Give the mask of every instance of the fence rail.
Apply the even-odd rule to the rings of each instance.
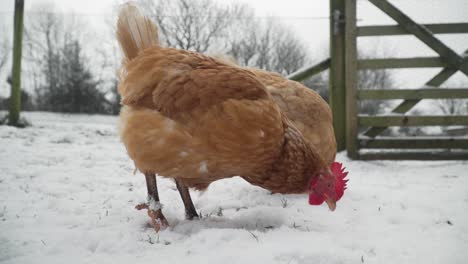
[[[357,28],[357,32],[358,36],[364,37],[369,36],[380,36],[403,35],[409,35],[411,34],[399,25],[386,25],[382,26],[362,26]],[[447,34],[464,33],[468,33],[468,23],[442,23],[438,24],[423,24],[422,26],[434,34]]]
[[[382,160],[386,159],[393,160],[468,160],[468,152],[464,151],[447,151],[433,150],[413,151],[409,152],[397,151],[383,151],[379,150],[374,152],[373,151],[369,151],[359,154],[359,159],[364,160]]]
[[[374,59],[364,59],[358,60],[358,69],[375,69],[408,68],[435,67],[448,67],[449,64],[438,57],[416,57],[414,58],[396,58]]]
[[[388,149],[436,149],[440,148],[445,149],[459,149],[468,148],[468,138],[442,137],[408,137],[400,138],[384,137],[376,139],[370,138],[360,138],[359,141],[360,147],[364,148],[379,149],[383,148]]]
[[[384,116],[373,116],[359,115],[358,118],[359,124],[363,126],[383,127],[394,126],[445,126],[464,125],[468,125],[468,116],[460,115],[433,116],[392,116],[388,115]]]
[[[468,88],[435,88],[431,89],[388,89],[376,90],[362,89],[358,91],[357,96],[358,100],[381,100],[404,99],[457,99],[468,98]]]
[[[299,70],[287,76],[287,78],[299,82],[307,79],[328,69],[330,66],[331,61],[330,58],[328,58],[314,65]]]

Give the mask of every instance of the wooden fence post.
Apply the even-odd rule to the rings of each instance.
[[[12,79],[10,102],[9,120],[8,125],[19,126],[19,122],[21,103],[21,68],[22,46],[23,24],[24,0],[15,0],[14,30],[13,56]]]
[[[345,6],[345,62],[345,68],[346,106],[346,147],[348,156],[353,159],[358,158],[358,122],[357,115],[358,117],[357,102],[357,78],[358,74],[357,69],[357,38],[356,15],[356,0],[347,0]]]
[[[330,104],[333,114],[333,122],[334,130],[337,142],[337,150],[340,151],[345,149],[346,143],[346,100],[345,77],[345,37],[344,24],[345,0],[330,0],[330,55],[331,61],[329,77],[329,96]]]

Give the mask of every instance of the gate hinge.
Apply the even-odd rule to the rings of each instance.
[[[345,19],[344,16],[340,10],[334,10],[333,13],[333,35],[337,35],[339,32],[340,28],[340,24],[344,24],[345,23]]]

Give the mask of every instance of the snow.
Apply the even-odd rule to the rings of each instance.
[[[308,206],[307,195],[272,195],[267,191],[249,184],[238,178],[214,182],[206,192],[192,192],[195,206],[203,216],[202,220],[185,221],[183,205],[174,183],[168,179],[158,178],[161,202],[165,205],[163,211],[172,227],[157,234],[149,225],[149,219],[145,211],[136,211],[133,206],[146,199],[145,181],[141,174],[133,175],[134,168],[118,138],[116,117],[41,113],[25,113],[33,126],[24,130],[0,125],[0,263],[262,263],[466,263],[468,256],[468,161],[383,161],[365,162],[348,160],[344,154],[339,154],[337,160],[343,162],[350,172],[348,188],[334,213],[325,206]]]

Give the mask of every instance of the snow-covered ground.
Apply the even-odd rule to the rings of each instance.
[[[133,163],[128,159],[117,134],[117,117],[36,113],[24,114],[35,126],[24,129],[0,126],[0,262],[11,263],[275,263],[468,263],[468,161],[409,162],[379,161],[372,162],[350,161],[341,153],[337,159],[343,161],[350,172],[349,188],[333,213],[325,206],[308,206],[306,195],[272,195],[267,191],[249,184],[238,178],[214,182],[205,193],[193,192],[194,204],[204,217],[200,220],[185,221],[183,206],[173,181],[159,178],[160,196],[165,206],[163,210],[172,227],[158,234],[148,226],[149,220],[145,212],[133,209],[136,204],[146,199],[146,188],[142,174],[133,175]]]

